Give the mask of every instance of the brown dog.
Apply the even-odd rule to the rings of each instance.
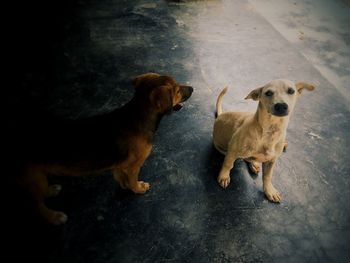
[[[213,136],[213,142],[216,149],[225,155],[224,163],[217,180],[221,187],[226,188],[230,182],[230,171],[236,159],[240,158],[249,162],[249,168],[255,173],[259,172],[261,162],[263,169],[263,189],[266,196],[271,202],[281,202],[281,195],[272,184],[272,174],[275,163],[277,159],[282,153],[286,145],[285,139],[289,118],[294,108],[296,102],[304,89],[311,91],[315,89],[313,85],[301,82],[295,83],[289,80],[278,79],[271,81],[265,85],[250,92],[245,99],[252,99],[259,102],[256,113],[242,112],[228,112],[222,113],[221,102],[222,98],[228,89],[226,87],[217,98],[217,118],[214,125]]]
[[[53,124],[47,124],[34,132],[22,144],[23,151],[21,157],[24,163],[17,179],[20,186],[28,192],[33,200],[36,208],[41,216],[54,225],[66,223],[67,217],[64,213],[48,209],[44,203],[45,197],[57,195],[62,188],[58,185],[48,186],[47,174],[75,176],[96,173],[111,169],[115,180],[119,182],[120,186],[131,190],[135,193],[142,194],[149,190],[150,184],[137,180],[141,167],[151,152],[153,139],[159,123],[163,115],[180,108],[181,103],[189,98],[193,91],[192,87],[177,84],[171,77],[152,73],[147,73],[134,78],[135,94],[131,101],[122,107],[102,116],[96,116],[85,119],[73,121],[63,121]]]

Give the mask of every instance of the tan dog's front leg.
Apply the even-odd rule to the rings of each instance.
[[[265,194],[269,201],[276,202],[278,202],[278,204],[281,200],[282,199],[280,194],[272,184],[272,174],[275,163],[276,160],[274,158],[273,160],[268,162],[264,162],[262,165],[263,169],[263,189]]]
[[[230,183],[230,171],[233,167],[234,163],[236,159],[236,154],[229,151],[228,151],[225,157],[224,162],[218,177],[217,180],[221,187],[226,188]]]

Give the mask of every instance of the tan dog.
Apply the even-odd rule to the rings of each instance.
[[[22,155],[17,157],[21,168],[16,178],[18,183],[28,194],[39,214],[49,222],[56,225],[66,223],[67,217],[64,213],[47,208],[44,202],[46,197],[57,195],[62,187],[58,185],[48,186],[47,174],[75,176],[100,173],[107,170],[111,170],[115,180],[119,182],[120,186],[141,195],[151,187],[148,183],[138,180],[141,167],[151,152],[153,139],[159,124],[164,115],[181,108],[181,103],[187,100],[191,95],[193,91],[192,87],[178,84],[173,78],[153,73],[147,73],[136,77],[133,81],[135,92],[134,96],[127,104],[107,114],[74,121],[61,121],[52,123],[46,122],[28,134],[21,133],[17,138],[18,152]],[[30,127],[36,127],[32,123]]]
[[[282,153],[285,146],[286,131],[290,115],[295,105],[297,99],[304,89],[311,91],[315,89],[314,85],[300,82],[296,84],[289,80],[278,79],[270,82],[264,86],[251,91],[245,99],[252,99],[259,102],[256,113],[238,112],[230,112],[222,113],[221,101],[223,96],[227,91],[227,87],[222,91],[218,97],[216,106],[217,114],[217,118],[214,125],[213,136],[214,147],[223,154],[225,154],[224,162],[217,180],[220,185],[225,188],[230,184],[230,172],[236,159],[242,158],[249,163],[249,167],[254,173],[258,173],[260,169],[260,163],[262,163],[263,173],[263,189],[266,196],[271,202],[281,202],[281,195],[272,184],[272,174],[275,163],[277,159]]]

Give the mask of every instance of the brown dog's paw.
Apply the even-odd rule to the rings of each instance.
[[[62,212],[55,212],[57,211],[53,212],[50,219],[49,220],[50,223],[54,225],[61,225],[66,223],[68,219],[67,215]]]
[[[134,193],[140,194],[144,194],[146,191],[150,189],[150,184],[142,181],[138,181],[136,185],[136,186],[131,189]]]
[[[282,200],[282,198],[280,194],[275,188],[272,184],[264,188],[264,192],[268,200],[275,203],[280,203]]]
[[[225,189],[227,188],[230,183],[230,176],[226,177],[228,176],[219,176],[218,178],[218,182],[221,187]]]
[[[47,197],[54,197],[58,195],[62,189],[62,186],[57,184],[49,186],[47,194]]]

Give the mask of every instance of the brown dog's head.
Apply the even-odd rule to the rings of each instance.
[[[271,81],[262,87],[255,89],[249,93],[245,99],[252,99],[260,102],[260,104],[269,114],[280,117],[288,116],[291,111],[293,110],[297,99],[304,89],[311,91],[315,89],[315,86],[307,83],[301,82],[295,83],[289,80],[279,79]]]
[[[176,111],[182,108],[182,102],[186,101],[191,95],[193,91],[193,88],[189,86],[177,84],[175,80],[168,76],[160,75],[156,73],[147,73],[138,76],[134,78],[132,82],[135,88],[136,92],[142,96],[147,96],[151,104],[157,112],[162,113],[166,113],[172,110]]]

